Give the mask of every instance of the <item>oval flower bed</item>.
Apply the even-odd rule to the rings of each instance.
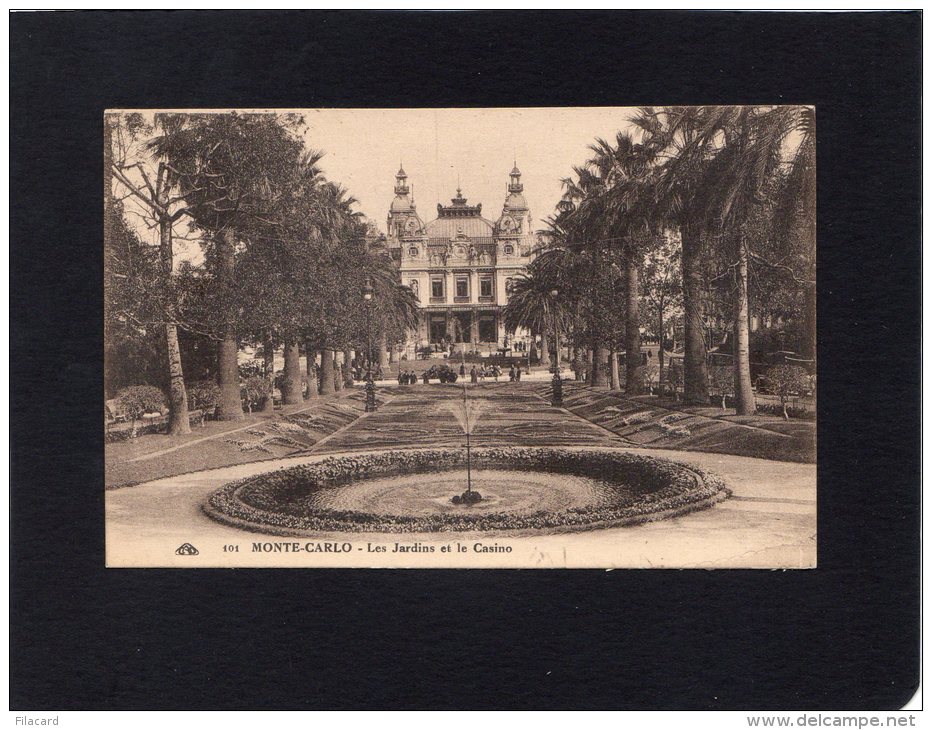
[[[633,524],[674,516],[707,507],[727,497],[729,492],[718,477],[665,459],[610,451],[512,447],[475,449],[472,453],[473,469],[507,469],[551,474],[558,481],[561,474],[597,478],[610,488],[611,499],[592,506],[519,514],[470,512],[469,506],[457,511],[423,515],[389,515],[316,506],[315,495],[363,480],[418,473],[431,474],[465,468],[465,452],[460,449],[433,449],[336,456],[314,463],[261,474],[225,485],[210,496],[203,511],[218,521],[249,530],[284,535],[313,532],[457,532],[543,529],[572,530]]]

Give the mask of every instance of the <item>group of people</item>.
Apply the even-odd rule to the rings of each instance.
[[[398,375],[398,385],[412,385],[417,384],[418,377],[415,372],[406,370],[401,370]]]
[[[488,377],[493,377],[497,382],[502,373],[501,368],[497,365],[487,366],[481,365],[477,368],[474,364],[470,371],[470,378],[472,383],[476,383],[481,380],[483,381]],[[464,377],[466,373],[465,364],[460,364],[460,375]]]
[[[353,377],[357,382],[365,380],[367,375],[367,371],[361,364],[357,363],[353,369]],[[379,380],[383,379],[384,375],[381,365],[377,364],[372,373],[373,380]]]
[[[464,378],[468,375],[472,383],[484,382],[488,378],[493,378],[497,383],[504,373],[503,369],[497,364],[489,366],[483,365],[472,365],[467,372],[467,367],[464,363],[459,365],[459,377]],[[418,383],[419,377],[414,371],[404,369],[399,371],[397,381],[399,385],[414,385]],[[441,383],[448,382],[455,382],[457,378],[456,372],[444,365],[439,371],[433,374]],[[520,368],[512,364],[507,372],[510,382],[520,382],[522,373]],[[424,384],[428,384],[432,375],[432,371],[424,371],[420,377]]]

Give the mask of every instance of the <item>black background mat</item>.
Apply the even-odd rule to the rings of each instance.
[[[11,15],[11,534],[11,706],[15,709],[296,709],[357,708],[662,709],[881,709],[901,707],[911,696],[919,680],[920,372],[920,14],[913,13],[545,12],[403,13],[184,12],[15,13]],[[677,570],[564,571],[292,570],[129,570],[104,568],[102,381],[102,115],[104,108],[511,106],[571,106],[708,103],[815,103],[818,121],[819,466],[818,569],[805,571]]]

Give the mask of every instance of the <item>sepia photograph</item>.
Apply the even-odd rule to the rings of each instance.
[[[813,568],[816,556],[815,108],[807,105],[611,108],[111,110],[104,127],[106,556],[108,567]]]

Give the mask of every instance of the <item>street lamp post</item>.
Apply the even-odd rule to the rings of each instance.
[[[365,302],[366,316],[367,344],[367,369],[365,390],[366,394],[365,412],[373,412],[377,410],[375,385],[372,376],[372,358],[371,335],[371,310],[373,291],[370,278],[366,277],[363,292],[363,297]]]
[[[560,348],[561,350],[560,335],[556,307],[556,300],[559,294],[559,289],[553,289],[550,293],[553,300],[552,314],[551,316],[552,324],[551,328],[554,333],[555,339],[555,355],[553,368],[552,389],[552,399],[551,404],[555,407],[562,407],[562,380],[560,374]]]

